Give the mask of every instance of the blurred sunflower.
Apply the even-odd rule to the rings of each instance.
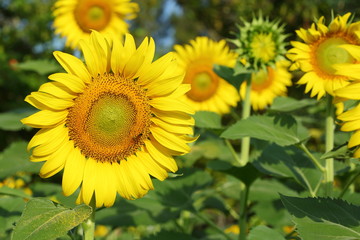
[[[117,38],[105,39],[100,33],[93,31],[89,38],[80,42],[86,65],[74,56],[56,51],[54,56],[67,73],[58,73],[48,76],[52,81],[42,85],[39,90],[28,95],[25,100],[41,111],[21,120],[23,123],[35,128],[41,128],[29,142],[28,149],[32,151],[31,160],[35,162],[46,161],[40,171],[40,176],[45,178],[50,177],[64,169],[62,186],[65,196],[72,195],[81,184],[81,190],[76,202],[88,204],[94,196],[97,207],[113,205],[117,192],[126,199],[135,199],[144,196],[153,186],[150,175],[160,180],[167,178],[169,172],[177,172],[177,166],[173,156],[189,152],[190,148],[187,143],[194,141],[192,137],[194,120],[189,114],[194,114],[193,109],[178,99],[190,89],[189,85],[182,84],[184,73],[178,66],[172,52],[153,62],[155,47],[153,39],[146,38],[137,49],[132,35],[127,34],[123,45]]]
[[[287,91],[287,87],[292,85],[291,79],[292,75],[288,72],[288,68],[290,64],[288,61],[284,60],[276,63],[275,67],[267,67],[267,70],[260,70],[251,74],[251,90],[250,99],[252,107],[255,111],[262,110],[268,105],[272,104],[273,100],[278,96],[282,96],[286,95]],[[246,81],[244,81],[240,87],[240,95],[242,99],[245,99],[246,89]]]
[[[183,100],[192,105],[196,111],[210,111],[222,114],[228,113],[231,107],[236,106],[239,100],[239,96],[236,88],[217,75],[213,70],[214,64],[232,67],[235,65],[237,56],[233,51],[232,53],[224,40],[216,42],[206,37],[198,37],[194,40],[190,40],[190,45],[181,46],[176,44],[174,47],[180,67],[186,72],[184,83],[191,84],[191,90],[187,93]]]
[[[285,40],[287,36],[284,32],[284,25],[280,25],[280,20],[272,21],[262,18],[262,13],[258,18],[254,17],[251,22],[243,21],[243,25],[238,25],[239,32],[235,39],[230,40],[237,46],[237,52],[241,58],[240,62],[244,65],[245,68],[252,71],[265,70],[269,66],[274,66],[277,61],[284,60],[284,55],[286,52],[285,46],[286,48]]]
[[[355,60],[356,63],[347,63],[337,64],[333,66],[336,71],[336,74],[340,74],[345,76],[353,80],[348,85],[335,91],[336,97],[345,99],[360,100],[360,63],[360,45],[351,45],[347,44],[340,47],[349,53]],[[341,130],[347,132],[354,132],[351,137],[348,143],[348,149],[360,145],[360,104],[359,104],[351,109],[341,113],[337,118],[342,121],[341,126]],[[360,156],[360,147],[354,153],[354,157],[359,158]],[[360,39],[360,33],[359,31],[355,33]]]
[[[333,96],[335,90],[343,87],[348,84],[349,77],[337,73],[332,64],[347,63],[354,63],[355,59],[340,45],[349,44],[360,45],[360,38],[354,33],[360,29],[360,22],[353,23],[349,19],[352,14],[348,13],[342,16],[338,16],[332,20],[328,27],[324,23],[324,17],[321,18],[307,30],[302,29],[296,31],[297,35],[305,42],[292,41],[291,44],[294,47],[288,51],[287,56],[293,63],[290,69],[293,70],[299,69],[305,73],[297,83],[300,84],[306,84],[305,93],[311,92],[310,96],[313,97],[317,95],[318,100],[327,93]]]
[[[128,24],[125,20],[130,20],[136,17],[136,13],[138,10],[138,4],[130,1],[132,0],[58,0],[55,2],[53,14],[55,18],[53,25],[55,29],[55,33],[67,38],[66,45],[74,49],[79,47],[79,40],[89,37],[91,30],[95,30],[102,33],[109,34],[113,34],[120,37],[123,34],[128,33]]]

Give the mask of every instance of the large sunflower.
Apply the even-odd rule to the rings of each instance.
[[[173,46],[176,51],[180,67],[187,71],[183,82],[186,83],[191,84],[191,90],[186,93],[185,101],[186,101],[194,107],[196,111],[210,111],[222,114],[228,113],[231,106],[236,106],[239,100],[239,96],[236,88],[217,75],[213,70],[214,64],[232,67],[235,65],[237,56],[233,51],[232,53],[224,40],[216,42],[206,37],[198,37],[194,40],[191,40],[189,45],[182,46],[178,45]]]
[[[54,52],[54,56],[67,73],[58,73],[48,76],[52,81],[42,85],[39,90],[26,97],[25,101],[42,110],[22,120],[23,123],[35,128],[41,128],[29,143],[28,150],[32,149],[31,160],[35,162],[46,161],[40,171],[40,176],[47,178],[64,169],[62,186],[65,196],[71,195],[81,185],[78,201],[88,204],[94,195],[97,207],[113,205],[117,192],[126,199],[140,198],[154,187],[149,175],[164,181],[169,171],[174,172],[178,169],[173,155],[181,155],[190,151],[188,144],[192,139],[194,119],[188,114],[194,114],[193,109],[178,99],[190,89],[189,85],[182,84],[184,72],[178,67],[172,52],[153,62],[155,47],[153,39],[146,38],[137,49],[132,35],[127,35],[123,45],[117,38],[107,40],[99,32],[92,32],[90,38],[80,42],[86,65],[76,57],[62,52]]]
[[[317,96],[318,100],[327,93],[333,96],[335,90],[347,85],[349,78],[338,74],[332,64],[347,63],[353,63],[354,59],[347,51],[339,46],[346,44],[351,44],[360,45],[360,39],[356,36],[355,31],[360,29],[360,22],[352,23],[348,20],[352,14],[348,13],[342,16],[338,16],[332,20],[328,27],[324,23],[324,17],[321,18],[307,30],[303,29],[297,30],[297,35],[305,42],[292,41],[291,43],[294,48],[290,49],[287,54],[288,58],[293,61],[293,65],[291,66],[291,70],[295,70],[299,68],[305,73],[297,83],[300,84],[306,84],[305,92],[311,92],[311,97]]]
[[[287,91],[287,87],[292,85],[291,79],[292,75],[288,71],[289,62],[284,60],[276,63],[275,67],[267,67],[267,70],[260,70],[251,74],[251,91],[250,98],[252,107],[255,111],[264,109],[268,105],[272,104],[273,100],[278,96],[286,95]],[[246,82],[243,82],[240,88],[240,95],[243,100],[245,98],[246,90]]]
[[[88,38],[92,29],[102,33],[114,34],[119,36],[128,32],[128,23],[124,20],[129,20],[135,18],[138,10],[138,4],[130,1],[132,0],[57,0],[54,6],[53,14],[55,17],[53,25],[55,29],[55,33],[67,38],[66,45],[72,48],[78,48],[80,39]]]

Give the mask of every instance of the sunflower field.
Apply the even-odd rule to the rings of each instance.
[[[360,6],[356,0],[304,0],[298,1],[238,0],[0,0],[0,239],[8,240],[198,240],[360,240]]]

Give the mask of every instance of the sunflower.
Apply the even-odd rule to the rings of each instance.
[[[255,111],[264,109],[268,105],[272,104],[275,97],[280,96],[286,95],[287,91],[287,87],[292,85],[291,79],[292,75],[288,71],[289,62],[285,60],[276,63],[275,67],[267,67],[267,70],[260,70],[251,74],[251,90],[250,99],[252,107]],[[245,98],[246,90],[246,82],[243,82],[240,88],[240,95],[243,100]]]
[[[239,96],[236,88],[217,75],[213,70],[214,64],[232,67],[234,66],[236,62],[237,54],[231,52],[224,39],[222,41],[216,42],[206,37],[198,37],[194,40],[190,40],[190,44],[184,46],[176,45],[174,47],[180,67],[186,72],[184,83],[191,84],[191,90],[185,94],[184,100],[193,106],[196,111],[210,111],[222,114],[228,113],[231,106],[236,106],[239,100]]]
[[[241,58],[240,62],[244,65],[244,68],[251,71],[265,70],[269,66],[274,66],[277,61],[284,60],[284,55],[286,52],[285,46],[286,48],[285,40],[287,36],[284,32],[284,25],[281,25],[279,20],[271,21],[268,19],[263,18],[261,12],[258,18],[254,17],[250,23],[242,19],[243,25],[238,25],[239,32],[236,36],[236,39],[231,40],[237,47],[236,51]]]
[[[288,51],[287,56],[293,63],[290,69],[295,70],[299,68],[305,73],[297,83],[300,84],[306,84],[305,93],[311,92],[310,96],[313,97],[317,95],[317,100],[326,94],[334,95],[334,91],[347,85],[349,78],[345,76],[338,74],[332,64],[349,63],[354,63],[354,58],[345,49],[339,46],[346,44],[360,45],[360,38],[354,33],[360,29],[360,22],[352,23],[349,19],[352,14],[348,13],[342,16],[338,16],[332,20],[328,27],[324,23],[324,17],[321,18],[307,30],[302,29],[296,31],[297,35],[305,42],[292,41],[291,44],[294,47]]]
[[[55,2],[53,14],[55,18],[53,25],[55,29],[55,33],[67,38],[66,45],[74,49],[79,47],[79,39],[89,38],[91,30],[95,30],[102,33],[113,34],[120,36],[128,32],[128,24],[125,20],[130,20],[136,17],[136,13],[138,10],[138,4],[130,1],[132,0],[58,0]]]
[[[345,50],[355,59],[356,63],[346,63],[338,64],[334,65],[334,69],[336,70],[336,74],[340,74],[345,76],[353,80],[348,85],[335,91],[336,98],[343,98],[339,100],[345,100],[349,99],[354,100],[360,100],[360,94],[359,96],[360,86],[360,45],[351,45],[347,44],[340,47]],[[337,117],[341,122],[341,130],[347,132],[353,132],[353,133],[348,143],[348,148],[352,148],[360,145],[360,103],[358,105],[344,112],[342,111]],[[354,152],[354,157],[359,158],[360,156],[360,148],[356,148],[358,149]],[[360,39],[360,32],[356,32],[357,35]]]
[[[137,49],[132,35],[127,34],[123,45],[117,38],[111,39],[104,38],[100,33],[93,31],[89,38],[80,42],[86,65],[76,57],[58,51],[54,52],[54,56],[66,72],[50,75],[51,82],[43,84],[38,91],[27,96],[25,101],[42,111],[21,120],[23,124],[40,129],[28,144],[28,149],[32,151],[31,160],[35,162],[45,161],[40,171],[40,177],[49,178],[63,169],[62,188],[66,196],[72,195],[79,186],[81,187],[77,202],[88,204],[94,196],[97,207],[113,205],[117,193],[128,200],[143,197],[153,186],[150,175],[160,180],[167,178],[169,172],[177,172],[177,166],[173,156],[180,155],[191,151],[187,143],[194,141],[192,128],[194,121],[190,114],[194,113],[192,108],[178,99],[190,89],[190,85],[182,84],[184,73],[178,66],[172,53],[167,54],[153,62],[155,47],[153,39],[146,38]]]

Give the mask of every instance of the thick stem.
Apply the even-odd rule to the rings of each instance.
[[[326,118],[325,135],[326,133],[325,144],[325,152],[328,152],[332,150],[334,146],[334,130],[335,126],[334,121],[334,106],[332,102],[332,96],[328,95],[327,99]],[[332,196],[333,194],[334,171],[334,159],[332,158],[327,158],[325,164],[325,170],[324,174],[325,186],[325,195],[328,196]]]
[[[246,184],[242,184],[242,189],[240,193],[240,209],[239,226],[240,232],[239,236],[239,240],[246,240],[247,236],[247,205],[249,192],[249,188]]]
[[[245,119],[249,117],[251,112],[251,78],[249,77],[246,82],[246,91],[245,98],[243,102],[242,119]],[[248,162],[249,161],[250,145],[250,137],[244,137],[243,139],[242,137],[241,152],[240,158],[241,164],[241,166],[245,166]]]
[[[90,203],[90,207],[92,207],[92,212],[89,218],[82,223],[83,231],[83,240],[94,240],[95,224],[95,216],[96,208],[95,201],[94,197],[93,197]]]

